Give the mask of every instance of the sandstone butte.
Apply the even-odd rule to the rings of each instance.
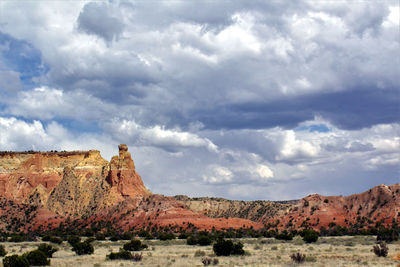
[[[125,230],[135,226],[143,227],[152,225],[165,226],[177,225],[184,228],[191,224],[201,229],[245,228],[250,227],[258,229],[267,224],[277,225],[278,229],[298,228],[305,223],[314,228],[327,227],[333,222],[338,225],[347,226],[360,220],[370,220],[370,223],[380,221],[390,225],[394,219],[400,222],[400,184],[377,186],[363,193],[349,196],[331,196],[311,195],[299,200],[282,202],[264,201],[234,201],[218,198],[191,198],[184,196],[168,197],[151,193],[145,186],[140,176],[136,171],[134,163],[126,145],[122,144],[119,147],[119,155],[112,157],[110,162],[102,158],[98,150],[63,152],[0,152],[0,229],[10,229],[10,225],[14,225],[14,230],[30,231],[41,227],[45,229],[56,227],[61,223],[78,220],[87,225],[97,221],[107,221]]]

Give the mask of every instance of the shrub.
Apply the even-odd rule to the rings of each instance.
[[[112,260],[122,259],[123,260],[129,260],[133,259],[133,254],[132,256],[131,252],[124,250],[122,250],[118,252],[112,252],[106,256],[107,259]]]
[[[204,266],[206,266],[210,265],[212,261],[211,258],[205,257],[203,258],[202,258],[201,262],[202,262]]]
[[[38,246],[38,250],[43,252],[48,258],[52,258],[52,256],[57,250],[58,252],[58,249],[53,247],[54,246],[49,245],[45,243],[43,243]]]
[[[203,235],[201,236],[197,239],[197,243],[201,246],[206,246],[211,244],[212,243],[212,239],[208,236]]]
[[[143,257],[142,254],[136,253],[134,255],[133,253],[132,260],[135,261],[141,261]]]
[[[304,242],[308,243],[312,243],[317,241],[319,237],[318,233],[316,231],[310,230],[306,230],[304,234],[303,241],[304,239]]]
[[[219,239],[213,246],[213,250],[216,255],[219,256],[229,256],[233,250],[233,242],[230,240]]]
[[[7,253],[4,247],[4,245],[0,245],[0,257],[4,257]]]
[[[299,263],[299,264],[304,262],[306,258],[306,255],[304,254],[302,254],[298,252],[293,254],[290,257],[294,262]]]
[[[101,233],[97,233],[95,237],[97,241],[98,240],[105,240],[106,239],[105,234]]]
[[[136,240],[131,240],[131,241],[125,244],[124,243],[123,249],[127,251],[139,251],[147,248],[149,247],[145,244],[141,244],[143,243],[139,240],[135,239]]]
[[[245,253],[245,251],[243,249],[243,244],[240,242],[236,242],[238,243],[233,244],[233,248],[231,254],[236,255],[244,255]]]
[[[381,242],[376,245],[374,245],[372,250],[375,254],[376,256],[381,257],[386,257],[388,255],[388,251],[389,249],[386,244],[387,243]]]
[[[276,239],[281,240],[291,240],[293,239],[293,235],[289,232],[286,230],[283,231],[275,236]]]
[[[120,236],[118,235],[113,235],[109,238],[111,239],[109,240],[114,242],[120,240]]]
[[[234,243],[230,240],[219,239],[213,246],[213,250],[216,255],[219,256],[239,255],[243,255],[246,253],[243,249],[243,244],[240,242]]]
[[[44,252],[37,249],[38,250],[34,250],[25,254],[24,254],[30,265],[37,266],[41,266],[50,265],[50,260],[48,260],[46,255]]]
[[[188,238],[188,234],[185,232],[184,232],[180,233],[180,235],[178,237],[178,239],[187,239]]]
[[[28,267],[30,266],[29,262],[25,256],[21,256],[14,254],[15,255],[7,256],[3,259],[3,266],[6,267]]]
[[[175,235],[171,233],[168,233],[164,232],[160,234],[159,235],[159,239],[163,241],[167,240],[171,240],[175,239]]]
[[[93,246],[90,243],[86,242],[79,242],[74,244],[72,249],[77,255],[92,254],[93,254],[94,250]]]
[[[67,242],[72,246],[74,246],[74,244],[78,243],[82,240],[81,239],[80,237],[75,235],[72,235],[67,237]]]
[[[186,240],[187,244],[190,245],[196,245],[197,243],[197,239],[193,236],[189,236]]]
[[[394,242],[392,241],[397,241],[399,238],[399,233],[397,229],[393,229],[383,228],[379,230],[377,234],[377,241],[383,241],[387,243]]]
[[[8,241],[11,242],[22,242],[26,241],[26,237],[18,234],[13,234],[15,235],[12,235]]]

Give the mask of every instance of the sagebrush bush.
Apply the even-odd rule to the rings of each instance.
[[[205,257],[201,259],[202,264],[205,266],[207,266],[211,264],[212,260],[211,258]]]
[[[4,247],[4,245],[0,245],[0,257],[4,257],[7,253],[7,252]]]
[[[50,265],[50,260],[48,260],[46,255],[44,252],[37,249],[24,254],[26,258],[31,266],[41,266]]]
[[[142,244],[141,240],[135,239],[129,242],[125,244],[124,243],[123,249],[127,251],[139,251],[147,248],[149,247],[145,244]]]
[[[388,251],[389,249],[386,244],[387,243],[381,242],[376,245],[374,245],[372,250],[375,254],[376,256],[381,257],[386,257],[388,255]]]
[[[304,236],[303,238],[304,242],[308,243],[312,243],[317,241],[319,237],[319,236],[318,232],[311,230],[307,230],[304,232]]]
[[[188,245],[195,245],[197,244],[197,240],[194,236],[191,236],[187,237],[186,241]]]
[[[79,242],[74,244],[72,250],[78,255],[92,254],[94,253],[94,249],[92,245],[88,242]]]
[[[204,246],[211,245],[212,241],[212,239],[208,236],[202,235],[198,237],[197,242],[200,246]]]
[[[38,246],[38,250],[42,251],[48,258],[52,258],[52,256],[56,251],[57,253],[58,249],[53,247],[53,246],[50,245],[45,243],[43,243]]]
[[[15,255],[7,256],[3,259],[3,266],[6,267],[28,267],[30,266],[29,262],[25,256],[21,256],[14,254]]]
[[[106,256],[107,259],[112,260],[116,260],[120,259],[125,260],[129,260],[133,259],[133,256],[131,252],[124,250],[122,250],[118,252],[112,252]]]
[[[140,253],[141,254],[138,253],[136,253],[132,255],[132,260],[135,261],[141,261],[143,257],[144,256]]]
[[[72,246],[74,246],[74,244],[79,243],[81,241],[81,237],[76,235],[72,235],[67,237],[67,242]]]
[[[306,258],[306,255],[304,254],[302,254],[299,252],[295,253],[294,252],[291,256],[290,254],[290,257],[294,262],[299,263],[299,264],[304,262]]]
[[[243,249],[243,244],[240,242],[234,243],[230,240],[219,239],[213,246],[213,250],[216,255],[219,256],[239,255],[244,255],[245,251]]]

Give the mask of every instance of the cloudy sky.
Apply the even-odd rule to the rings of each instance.
[[[360,192],[379,184],[400,183],[400,97],[399,2],[390,0],[246,1],[227,0],[215,1],[190,0],[186,1],[15,1],[1,0],[0,5],[0,150],[62,150],[99,149],[107,160],[116,153],[118,143],[127,143],[145,184],[154,192],[168,195],[213,196],[247,200],[260,199],[278,200],[299,198],[312,193],[345,195]]]

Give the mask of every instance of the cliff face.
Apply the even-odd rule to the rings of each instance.
[[[324,196],[317,194],[310,195],[302,199],[295,205],[286,211],[282,210],[272,217],[266,215],[262,217],[260,221],[264,223],[275,223],[279,221],[278,228],[285,228],[290,227],[297,228],[301,226],[304,222],[310,226],[318,229],[322,226],[328,228],[330,223],[347,227],[352,224],[361,223],[365,225],[375,225],[376,222],[382,221],[386,224],[391,224],[393,219],[400,221],[400,184],[394,184],[389,186],[385,185],[379,185],[365,192],[348,196]]]
[[[21,152],[1,152],[0,157],[0,195],[10,200],[20,203],[43,207],[60,215],[77,217],[93,215],[103,209],[114,205],[128,197],[135,198],[151,194],[145,187],[140,177],[136,172],[133,161],[126,145],[119,145],[119,156],[114,156],[110,163],[102,158],[99,151],[93,150],[84,152],[80,151],[72,152]]]
[[[126,145],[119,145],[119,156],[114,156],[109,162],[102,158],[98,150],[67,152],[0,152],[0,229],[12,231],[30,231],[40,227],[47,228],[57,227],[60,222],[68,223],[67,218],[77,219],[84,225],[90,225],[91,222],[106,221],[119,228],[166,226],[177,225],[184,228],[193,225],[201,229],[213,229],[251,227],[257,229],[268,223],[275,224],[281,229],[290,228],[298,229],[305,225],[318,229],[322,226],[327,227],[332,222],[338,225],[347,226],[360,223],[372,225],[381,220],[386,224],[391,224],[393,218],[400,222],[400,183],[389,186],[379,185],[366,192],[349,196],[322,196],[317,194],[308,196],[298,201],[279,202],[265,201],[233,201],[220,198],[191,198],[184,196],[167,197],[154,194],[147,190],[135,168],[131,155]]]

